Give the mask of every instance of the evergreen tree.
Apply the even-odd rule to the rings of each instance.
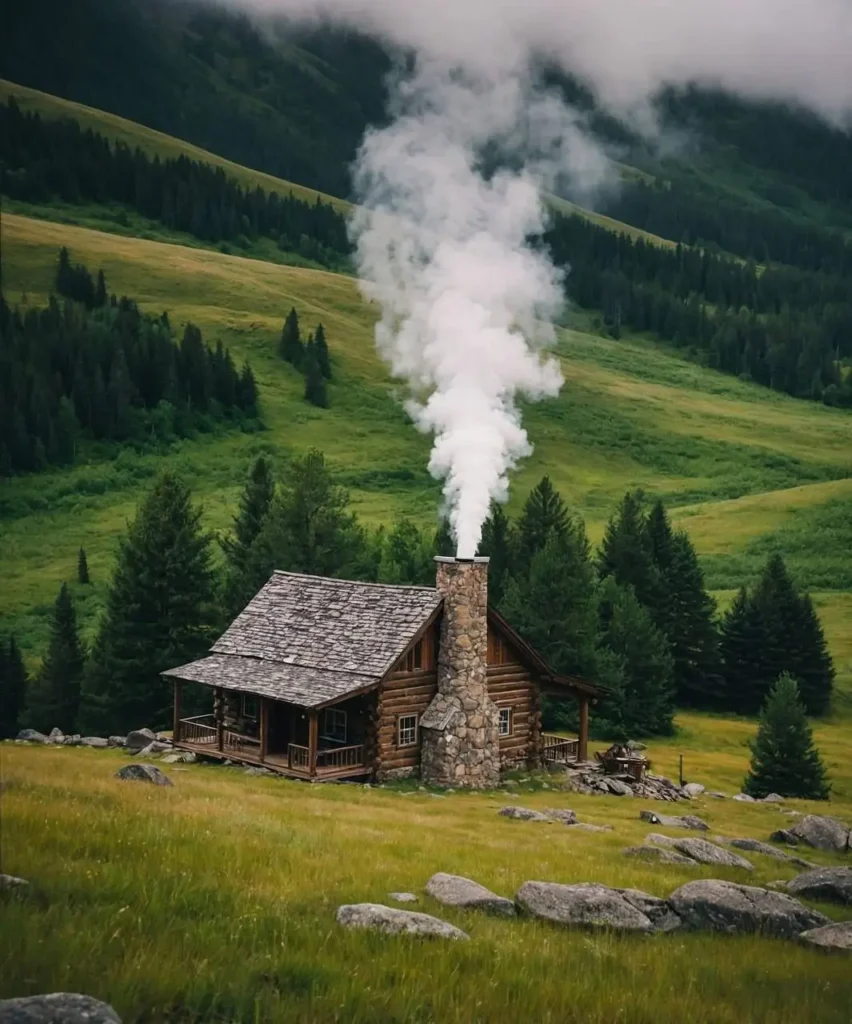
[[[28,709],[29,716],[40,730],[47,732],[56,726],[65,733],[74,733],[77,728],[81,697],[81,685],[85,663],[85,653],[79,636],[74,606],[67,585],[63,582],[56,600],[51,621],[51,633],[49,647],[40,672],[32,688]]]
[[[251,416],[256,416],[258,409],[258,390],[255,377],[249,363],[245,362],[240,374],[237,390],[237,403],[244,412]]]
[[[607,577],[600,586],[598,646],[602,664],[607,670],[598,676],[612,692],[600,703],[596,717],[613,736],[624,739],[657,734],[670,734],[673,730],[674,704],[673,665],[665,637],[654,625],[649,613],[638,600],[631,587],[620,585],[614,577]]]
[[[434,539],[433,546],[435,554],[450,557],[455,555],[456,549],[456,542],[453,536],[450,524],[448,518],[442,518],[439,522]]]
[[[518,521],[518,551],[519,567],[522,572],[535,553],[543,548],[552,534],[563,535],[568,531],[570,517],[564,502],[546,474],[531,491],[527,498]]]
[[[285,479],[278,489],[262,528],[252,547],[249,568],[252,588],[259,588],[278,569],[335,577],[355,577],[364,559],[365,538],[350,507],[348,494],[333,482],[321,452],[313,450],[292,464]]]
[[[326,380],[322,373],[317,356],[316,345],[311,337],[306,347],[304,361],[305,385],[304,398],[312,404],[321,408],[328,408],[328,397]]]
[[[788,673],[782,673],[768,695],[761,714],[757,736],[753,742],[750,769],[743,786],[744,792],[756,798],[761,798],[773,792],[785,797],[807,799],[829,799],[829,786],[825,769],[814,743],[810,726],[799,698],[799,690],[795,678]]]
[[[94,305],[99,308],[106,305],[108,299],[105,278],[103,270],[99,269],[96,283]]]
[[[800,615],[796,632],[798,656],[791,659],[790,668],[798,678],[801,700],[810,715],[822,715],[829,711],[835,674],[833,662],[828,649],[820,621],[809,594],[800,595]]]
[[[27,696],[28,678],[21,653],[14,634],[7,641],[0,637],[0,739],[14,738],[19,730]]]
[[[77,572],[78,582],[81,584],[90,584],[90,578],[85,549],[81,546],[78,553]]]
[[[421,585],[429,586],[434,583],[435,573],[431,540],[426,538],[413,522],[404,518],[398,518],[383,538],[382,552],[378,570],[378,578],[379,582]]]
[[[172,473],[162,473],[141,505],[121,542],[105,608],[85,679],[84,710],[86,727],[98,732],[121,731],[142,726],[163,727],[170,719],[171,687],[158,673],[201,655],[211,639],[212,601],[212,579],[210,561],[210,537],[201,529],[201,511],[192,506],[190,491]]]
[[[249,581],[249,568],[251,548],[262,528],[274,496],[275,486],[269,462],[261,455],[254,464],[239,500],[239,511],[233,522],[232,534],[220,541],[226,560],[225,599],[229,613],[235,613],[245,606],[255,592]]]
[[[325,379],[331,379],[332,375],[329,351],[323,325],[319,323],[315,331],[314,340],[316,347],[316,355],[322,375]]]
[[[302,342],[298,314],[293,306],[285,319],[279,343],[279,355],[297,368],[301,368],[304,357],[304,347]]]
[[[563,533],[552,532],[542,549],[535,552],[526,573],[513,578],[508,583],[501,607],[507,619],[531,645],[541,652],[554,670],[560,674],[594,676],[596,663],[595,651],[597,624],[597,607],[595,597],[595,576],[590,557],[590,550],[582,520],[578,519],[570,522]]]
[[[496,502],[492,502],[489,515],[483,525],[481,538],[478,550],[480,554],[489,556],[488,579],[488,595],[489,605],[496,608],[501,606],[513,561],[513,553],[514,537],[510,521],[502,505]]]
[[[639,490],[625,493],[616,513],[609,520],[598,556],[598,568],[601,579],[611,576],[622,585],[632,587],[637,599],[649,609],[653,609],[659,599],[659,578],[652,555],[651,546],[652,541],[646,526],[646,521],[643,509],[643,496]]]
[[[754,713],[759,705],[755,706],[754,693],[762,690],[761,676],[762,668],[761,653],[766,642],[764,623],[746,588],[742,586],[721,622],[720,651],[724,681],[722,698],[719,709],[743,714]]]

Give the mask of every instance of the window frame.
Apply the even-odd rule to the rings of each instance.
[[[323,709],[320,727],[319,738],[343,745],[347,744],[348,730],[348,716],[345,710],[333,707]]]
[[[257,722],[259,720],[260,706],[260,698],[252,694],[242,693],[240,707],[240,717],[246,720]],[[250,712],[249,705],[253,706],[254,713]]]
[[[510,706],[500,706],[498,709],[498,734],[500,738],[508,737],[513,735],[513,708]],[[504,714],[505,714],[506,727],[505,732],[503,728]]]
[[[398,715],[397,722],[397,744],[398,748],[416,747],[419,740],[419,716],[415,714]],[[405,728],[406,733],[411,735],[411,739],[403,743],[403,731]],[[403,722],[413,720],[413,726],[403,726]]]

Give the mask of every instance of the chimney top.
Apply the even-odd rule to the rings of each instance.
[[[438,555],[433,558],[438,563],[447,563],[451,564],[455,563],[468,564],[488,564],[490,560],[489,556],[476,556],[472,558],[465,558],[453,556],[446,556]]]

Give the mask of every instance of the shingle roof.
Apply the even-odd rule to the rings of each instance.
[[[439,607],[442,599],[435,588],[372,584],[277,571],[212,647],[212,653],[256,658],[331,672],[355,673],[380,678],[393,666],[417,633]]]
[[[291,703],[306,708],[319,707],[352,693],[360,692],[378,685],[376,677],[334,671],[334,672],[231,655],[211,655],[194,662],[163,672],[163,675],[237,691],[242,691]]]

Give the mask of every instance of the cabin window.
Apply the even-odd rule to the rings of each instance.
[[[508,707],[499,708],[499,736],[507,736],[511,735],[513,730],[512,709]]]
[[[408,651],[403,662],[404,671],[413,671],[422,669],[424,667],[423,654],[423,639],[421,639]]]
[[[241,698],[241,718],[257,721],[258,716],[258,699],[249,695],[243,694]]]
[[[508,647],[503,637],[489,630],[488,639],[488,653],[487,660],[489,665],[501,665],[509,663],[512,661],[511,655]]]
[[[405,715],[398,718],[398,746],[401,747],[416,745],[417,741],[418,721],[418,715]]]
[[[329,708],[323,711],[321,733],[321,738],[335,742],[345,743],[347,738],[347,712],[336,708]]]

